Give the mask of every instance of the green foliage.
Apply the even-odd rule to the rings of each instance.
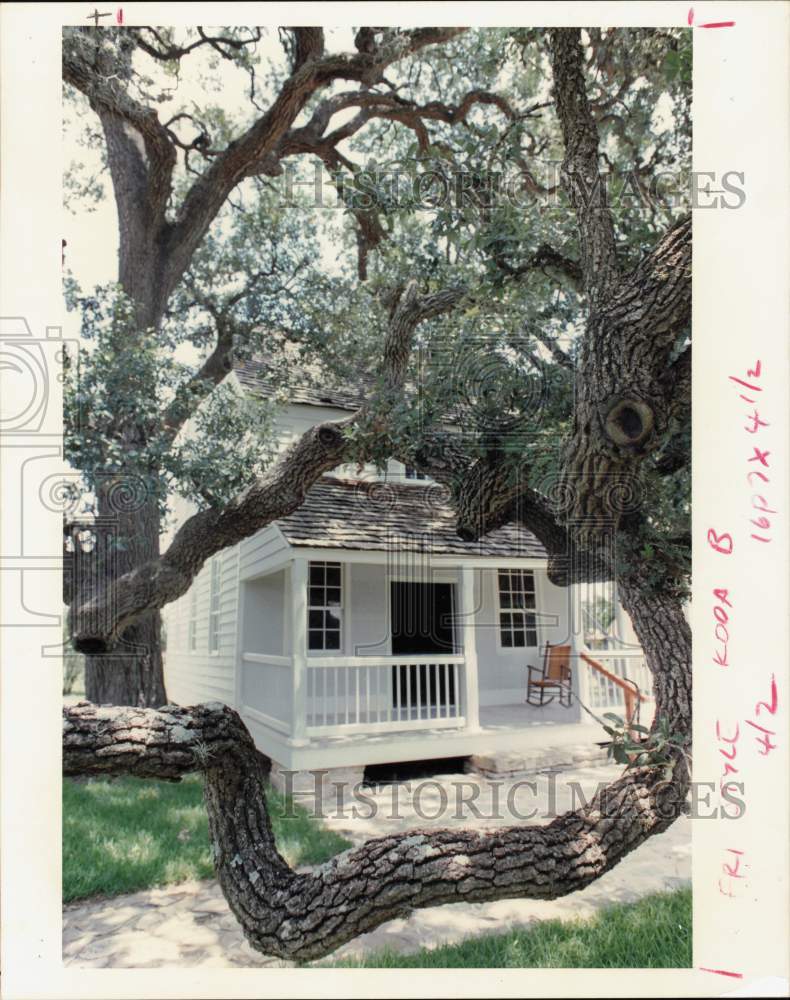
[[[63,902],[100,894],[110,896],[213,875],[206,815],[202,797],[202,777],[191,774],[177,783],[131,778],[113,780],[93,779],[83,782],[63,781]],[[298,805],[287,809],[283,797],[271,789],[266,793],[278,849],[292,866],[319,864],[350,846],[346,839],[324,828]]]
[[[603,728],[611,738],[606,754],[617,763],[626,765],[626,769],[636,766],[664,767],[667,781],[671,778],[677,756],[684,753],[688,738],[671,732],[667,718],[660,718],[652,732],[645,727],[636,723],[628,723],[620,716],[614,713],[604,713],[603,718],[609,721],[609,725],[604,724]]]
[[[644,968],[684,969],[692,966],[692,896],[689,888],[671,892],[655,893],[635,902],[615,904],[604,908],[591,917],[573,920],[542,920],[502,933],[492,933],[468,938],[458,944],[441,946],[406,955],[388,951],[366,955],[361,958],[331,963],[333,967],[368,968],[585,968],[593,969]]]
[[[69,288],[73,306],[82,309],[82,337],[78,357],[69,359],[64,386],[64,435],[67,460],[81,473],[87,492],[94,493],[114,478],[135,476],[158,501],[164,514],[169,494],[181,494],[201,506],[227,500],[252,480],[271,458],[272,405],[251,399],[223,385],[210,394],[207,404],[195,414],[195,437],[174,437],[163,420],[164,413],[191,377],[195,365],[184,363],[155,330],[138,330],[133,306],[117,285],[98,289],[93,296],[81,296],[73,285]]]
[[[421,105],[436,100],[455,107],[471,89],[504,95],[513,114],[491,104],[472,104],[462,124],[430,120],[427,138],[400,122],[374,117],[347,142],[334,182],[306,157],[288,157],[280,175],[247,178],[240,183],[198,247],[185,279],[172,295],[160,330],[138,330],[117,288],[70,294],[83,308],[83,351],[67,396],[68,457],[90,485],[126,470],[152,480],[163,510],[172,491],[200,504],[223,502],[267,465],[271,447],[271,412],[217,389],[190,426],[192,443],[175,442],[161,432],[162,414],[222,332],[232,331],[234,359],[268,358],[274,399],[283,401],[296,374],[317,384],[375,379],[388,317],[384,297],[394,287],[416,278],[425,292],[464,284],[469,295],[451,317],[423,324],[410,371],[411,391],[393,403],[394,429],[386,439],[375,426],[355,428],[350,436],[382,462],[392,445],[417,453],[423,435],[451,417],[473,454],[511,463],[512,475],[543,491],[556,480],[561,444],[573,422],[573,372],[556,363],[542,341],[556,339],[573,362],[585,318],[585,301],[575,282],[555,266],[531,264],[544,245],[572,260],[579,260],[577,223],[558,181],[563,148],[552,96],[545,29],[485,28],[472,30],[443,45],[428,47],[387,71],[398,94]],[[601,162],[625,268],[636,262],[674,218],[689,207],[691,32],[684,29],[595,28],[584,32],[587,88],[600,133]],[[132,86],[188,144],[202,128],[217,149],[239,135],[270,101],[288,69],[288,52],[246,45],[224,58],[207,46],[189,55],[190,87],[184,87],[177,61],[163,69],[145,54],[136,52]],[[652,466],[639,473],[648,517],[633,529],[634,543],[619,558],[648,560],[660,586],[671,566],[670,587],[683,594],[688,571],[689,472],[662,475]],[[386,237],[369,257],[367,282],[357,280],[357,222],[354,212],[375,210]],[[179,153],[170,215],[212,157]],[[92,177],[71,178],[72,200],[98,197],[102,163],[89,162],[90,137],[86,136],[84,162]],[[81,97],[74,94],[69,130],[96,126]],[[188,45],[197,38],[192,29],[162,29],[162,43]],[[131,441],[115,430],[130,419],[138,431]],[[318,92],[299,121],[306,121],[326,94]],[[689,427],[672,426],[666,439],[680,440]],[[223,29],[239,40],[249,38],[249,28]],[[106,44],[121,46],[123,33],[107,33]]]

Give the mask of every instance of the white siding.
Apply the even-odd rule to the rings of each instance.
[[[389,627],[389,597],[387,591],[383,566],[374,564],[352,564],[347,567],[346,605],[345,610],[347,628],[346,633],[346,652],[351,656],[389,655],[390,648]]]
[[[194,582],[190,591],[165,609],[165,621],[167,632],[167,643],[165,655],[165,681],[168,698],[172,701],[186,705],[209,701],[220,701],[235,708],[235,668],[237,652],[238,592],[238,546],[224,550],[215,557],[220,560],[221,567],[219,605],[218,649],[216,653],[209,653],[209,593],[211,569],[210,562],[206,563]],[[196,650],[190,653],[188,647],[188,628],[192,588],[196,590],[197,598],[196,631]]]

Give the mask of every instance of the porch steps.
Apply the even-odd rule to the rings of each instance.
[[[521,774],[532,774],[550,770],[562,770],[570,768],[601,766],[608,762],[606,749],[594,743],[581,743],[530,748],[520,751],[504,750],[472,755],[468,759],[466,767],[467,773],[478,773],[486,777],[509,776]]]

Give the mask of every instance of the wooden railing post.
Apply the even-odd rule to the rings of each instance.
[[[603,667],[601,663],[586,653],[581,653],[580,658],[586,665],[609,680],[623,692],[624,703],[625,707],[626,722],[632,721],[637,702],[643,702],[647,700],[645,696],[635,690],[632,684]]]
[[[479,689],[475,626],[474,569],[470,566],[463,566],[461,570],[462,626],[464,661],[464,694],[466,725],[466,730],[479,730]]]
[[[296,744],[305,744],[307,740],[306,733],[307,691],[307,594],[308,565],[306,558],[293,558],[290,568],[291,605],[292,615],[291,625],[292,677],[292,700],[291,739]]]
[[[575,669],[577,684],[577,696],[580,703],[588,708],[591,708],[591,691],[589,671],[581,655],[584,648],[576,629],[572,629],[570,638],[571,642],[571,665]],[[595,720],[582,708],[580,712],[580,722],[587,724],[594,724]]]

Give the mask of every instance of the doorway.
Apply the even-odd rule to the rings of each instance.
[[[433,659],[456,653],[454,614],[455,606],[455,585],[451,583],[417,583],[409,581],[392,581],[391,586],[391,647],[393,656],[425,656]],[[414,707],[431,708],[438,710],[439,706],[456,706],[455,671],[441,671],[428,664],[404,664],[392,667],[393,699],[396,692],[410,691],[415,699]]]

